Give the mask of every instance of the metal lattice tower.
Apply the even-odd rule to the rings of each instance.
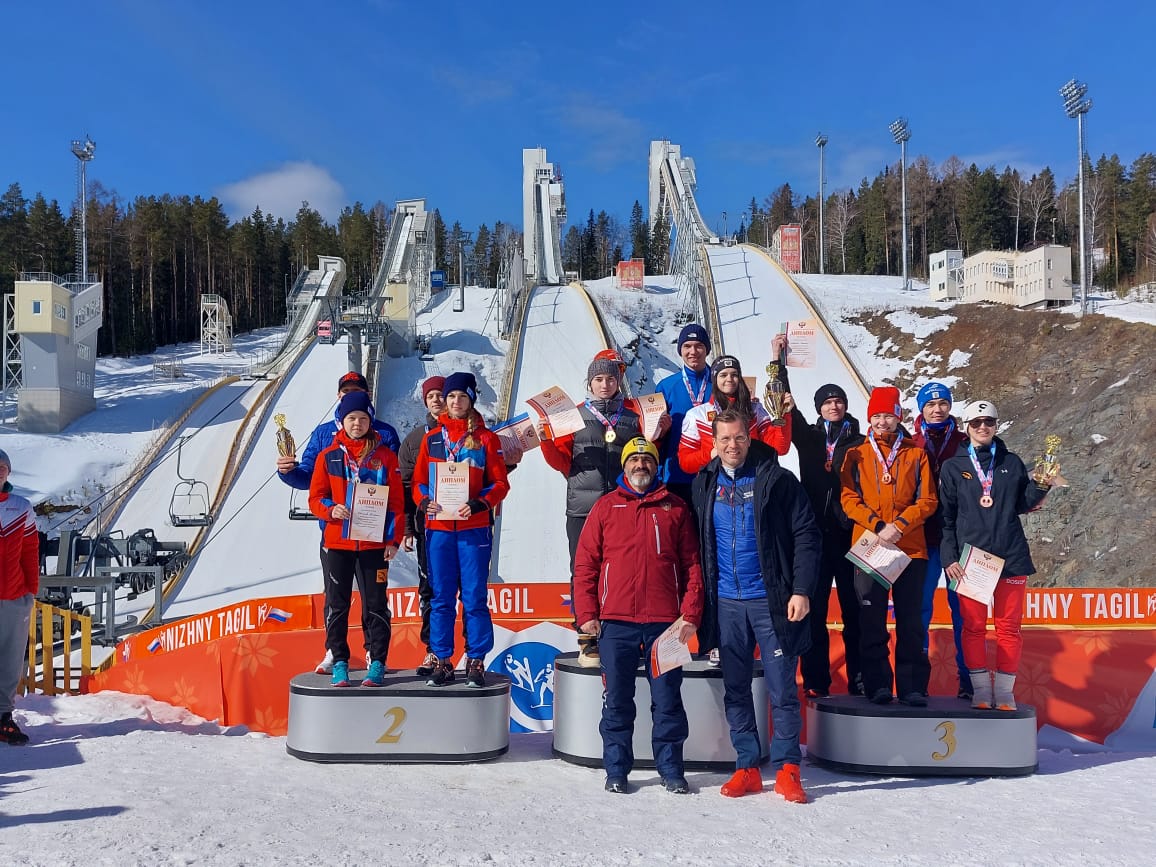
[[[71,145],[72,152],[77,159],[77,203],[78,219],[75,231],[75,252],[74,269],[79,283],[89,283],[88,273],[87,230],[87,199],[86,164],[94,158],[96,144],[86,136],[84,140],[72,140]]]
[[[2,390],[7,393],[9,389],[19,389],[22,385],[22,377],[23,373],[21,336],[15,331],[15,293],[10,293],[4,296],[3,325],[3,331]]]
[[[233,351],[233,325],[227,302],[222,296],[214,294],[202,294],[201,299],[201,330],[200,353],[216,354]]]

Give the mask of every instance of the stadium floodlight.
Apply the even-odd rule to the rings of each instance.
[[[83,284],[89,282],[87,242],[87,191],[86,164],[95,158],[95,143],[86,135],[85,140],[71,140],[71,151],[77,159],[77,200],[76,204],[78,221],[75,233],[76,252],[75,256],[74,269],[78,274],[77,281]]]
[[[908,250],[906,200],[906,144],[911,137],[906,118],[898,118],[888,126],[895,142],[901,146],[901,218],[902,258],[903,290],[909,290],[910,286],[908,270]]]
[[[825,245],[824,222],[825,190],[824,157],[825,147],[828,142],[828,137],[820,132],[814,141],[819,150],[820,157],[819,164],[819,226],[818,230],[819,266],[819,274],[825,274]]]
[[[1085,156],[1084,133],[1084,116],[1092,107],[1092,99],[1086,99],[1087,85],[1073,78],[1059,89],[1064,102],[1064,109],[1067,117],[1078,120],[1078,158],[1079,243],[1080,291],[1080,315],[1086,314],[1088,293],[1087,248],[1085,229],[1085,190],[1084,172]]]

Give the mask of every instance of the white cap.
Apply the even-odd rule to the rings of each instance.
[[[980,400],[969,403],[962,416],[962,421],[966,423],[978,418],[983,418],[988,417],[999,420],[998,411],[994,404],[988,401]]]

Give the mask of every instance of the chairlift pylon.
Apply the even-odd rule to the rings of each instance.
[[[295,489],[291,489],[289,512],[288,516],[290,520],[306,520],[315,521],[319,519],[309,510],[307,500],[308,492]],[[298,498],[303,495],[307,499],[304,507],[298,502]]]
[[[180,480],[175,487],[170,503],[169,512],[170,522],[173,527],[200,527],[212,525],[213,517],[209,509],[209,491],[207,483],[183,476],[181,469],[181,460],[183,445],[187,437],[181,437],[178,441],[178,448],[176,474]]]

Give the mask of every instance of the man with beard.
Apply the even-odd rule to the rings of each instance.
[[[689,507],[658,479],[658,451],[653,443],[639,436],[624,445],[621,458],[623,471],[614,490],[600,498],[591,509],[579,539],[575,562],[574,601],[576,618],[582,633],[597,636],[604,687],[601,727],[606,791],[625,794],[634,759],[632,743],[635,715],[635,684],[639,662],[647,659],[654,641],[681,617],[680,639],[685,643],[700,624],[703,602],[703,586],[696,537]],[[646,666],[652,699],[652,751],[664,788],[680,795],[690,791],[684,774],[683,747],[690,729],[681,696],[682,671],[679,667],[656,677]]]

